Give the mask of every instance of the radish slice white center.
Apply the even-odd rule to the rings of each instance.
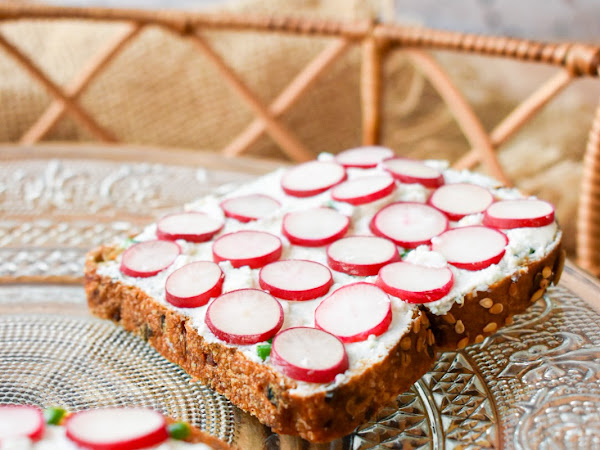
[[[508,239],[503,233],[494,229],[481,226],[467,226],[469,227],[457,228],[449,230],[432,240],[432,249],[437,252],[441,253],[449,263],[457,267],[469,270],[478,270],[499,262],[504,254]]]
[[[223,222],[204,213],[198,212],[183,213],[168,215],[159,220],[157,224],[157,236],[162,239],[171,239],[169,240],[182,239],[194,242],[200,242],[208,240],[222,228]]]
[[[297,166],[283,175],[281,182],[282,188],[287,194],[297,196],[311,196],[323,192],[338,183],[344,180],[346,175],[345,170],[341,165],[332,162],[312,161]]]
[[[384,267],[379,271],[377,284],[389,294],[395,296],[412,303],[423,303],[438,300],[447,294],[451,290],[453,279],[453,272],[447,267],[436,268],[423,266],[405,262],[397,262]]]
[[[315,208],[311,209],[287,213],[283,220],[282,231],[291,242],[298,245],[318,246],[327,244],[341,237],[347,230],[350,222],[348,217],[330,208]]]
[[[333,293],[320,304],[315,311],[315,325],[319,328],[331,333],[338,337],[344,342],[354,342],[367,339],[370,334],[379,335],[386,331],[392,318],[390,297],[377,286],[369,283],[361,282],[344,286]]]
[[[393,192],[395,185],[393,178],[385,175],[375,175],[356,178],[352,180],[346,181],[334,187],[331,193],[333,199],[338,201],[345,202],[355,205],[365,204],[382,198],[387,195]]]
[[[257,220],[269,216],[280,207],[280,203],[271,197],[261,194],[252,194],[229,199],[222,202],[221,206],[224,211],[226,216],[234,218],[243,221]]]
[[[175,243],[170,241],[155,240],[151,241],[147,241],[135,244],[130,247],[123,253],[121,267],[121,271],[126,275],[136,277],[147,277],[155,275],[172,264],[180,252],[180,247]]]
[[[269,292],[274,296],[288,300],[304,300],[313,299],[325,295],[333,282],[330,270],[326,267],[316,262],[304,260],[285,260],[272,263],[262,268],[259,274],[259,279],[261,288]]]
[[[443,175],[436,169],[426,165],[422,162],[405,158],[395,158],[386,160],[382,163],[384,168],[400,181],[404,183],[419,183],[429,188],[435,188],[443,184]]]
[[[210,304],[206,314],[206,323],[216,336],[227,342],[239,344],[249,344],[267,340],[277,332],[283,323],[283,309],[277,300],[266,292],[256,289],[241,289],[226,293],[217,298]]]
[[[395,203],[387,206],[378,212],[374,217],[371,224],[371,228],[374,233],[390,239],[400,246],[408,248],[414,248],[419,245],[426,244],[434,237],[446,230],[448,224],[448,220],[445,215],[433,207],[424,204],[407,202],[408,203]]]
[[[467,215],[480,213],[486,210],[492,203],[494,199],[491,193],[486,189],[480,186],[466,183],[458,183],[439,187],[432,195],[429,201],[431,205],[439,209],[448,215],[451,220],[459,220]]]
[[[67,420],[66,427],[67,437],[78,444],[87,448],[106,448],[111,445],[122,450],[143,448],[157,445],[168,438],[165,420],[161,414],[152,410],[141,408],[107,408],[85,411],[76,413]]]
[[[350,149],[343,151],[336,155],[335,160],[340,164],[346,167],[365,168],[371,168],[376,167],[379,163],[385,159],[391,158],[395,155],[392,149],[380,146],[365,146]]]
[[[273,364],[279,368],[283,373],[295,379],[310,382],[326,383],[333,380],[337,374],[344,372],[348,367],[348,359],[344,346],[341,341],[334,336],[324,331],[314,328],[298,327],[296,328],[289,328],[279,333],[273,340],[271,357]]]
[[[36,439],[40,437],[43,432],[44,422],[41,411],[37,408],[30,406],[4,405],[0,405],[0,445],[4,439],[19,437],[28,437],[32,439]]]
[[[548,225],[554,221],[554,207],[549,203],[544,201],[532,199],[524,199],[520,200],[509,200],[496,202],[489,207],[485,213],[484,218],[484,225],[507,229],[523,227],[536,227]]]
[[[216,262],[227,260],[231,261],[233,267],[239,267],[244,265],[248,265],[252,268],[257,268],[278,259],[281,253],[282,248],[280,239],[278,237],[266,232],[245,230],[224,235],[215,241],[213,245],[213,253]]]
[[[376,275],[382,266],[398,259],[399,255],[396,245],[388,239],[372,236],[350,236],[339,240],[331,244],[327,249],[328,263],[331,268],[335,270],[353,275],[362,276]]]
[[[203,305],[212,297],[220,295],[220,286],[223,280],[223,273],[220,268],[216,263],[209,261],[197,261],[186,265],[173,272],[167,279],[165,284],[166,296],[167,301],[179,307],[194,307]]]

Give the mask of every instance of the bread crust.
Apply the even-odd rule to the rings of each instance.
[[[234,449],[230,445],[223,441],[195,427],[190,425],[190,433],[188,437],[184,439],[185,442],[194,443],[202,443],[207,445],[214,450],[230,450]],[[168,425],[178,422],[177,421],[168,417],[165,419]]]
[[[435,340],[428,317],[423,311],[415,310],[410,330],[390,351],[386,357],[337,387],[306,395],[293,392],[298,383],[267,365],[251,361],[240,351],[224,344],[206,342],[192,326],[188,318],[164,306],[136,287],[128,286],[97,273],[97,263],[115,258],[119,251],[105,245],[87,254],[85,270],[85,288],[91,312],[98,317],[111,320],[145,339],[166,358],[181,367],[195,379],[227,397],[233,404],[255,416],[276,433],[298,435],[312,442],[326,442],[346,435],[404,392],[428,370],[433,363],[435,354],[433,347]]]

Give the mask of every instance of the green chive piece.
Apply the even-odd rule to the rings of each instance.
[[[66,410],[62,408],[58,407],[50,407],[45,409],[43,413],[46,424],[51,425],[59,425],[66,414]]]
[[[258,355],[263,361],[270,355],[271,351],[271,346],[270,342],[265,344],[261,344],[257,345],[257,353]]]
[[[190,435],[191,431],[189,424],[182,422],[175,422],[168,425],[167,429],[169,434],[171,438],[178,440],[184,440]]]

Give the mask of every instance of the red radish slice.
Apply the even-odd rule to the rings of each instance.
[[[180,239],[191,242],[204,242],[210,240],[215,234],[221,230],[223,226],[223,222],[204,213],[200,212],[187,212],[185,213],[172,214],[164,217],[158,221],[156,234],[159,239],[172,240]]]
[[[458,183],[456,184],[444,185],[435,190],[429,199],[429,203],[446,214],[450,220],[457,221],[468,215],[483,212],[493,203],[494,199],[491,193],[486,189],[480,186],[466,183]]]
[[[331,244],[327,249],[328,264],[333,270],[357,276],[369,276],[376,275],[382,267],[392,262],[400,260],[400,256],[395,244],[389,240],[380,237],[370,236],[351,236],[339,240]]]
[[[0,449],[2,446],[2,440],[20,437],[26,437],[34,441],[39,440],[42,436],[44,432],[45,424],[42,411],[38,408],[33,406],[17,405],[0,405]]]
[[[342,287],[325,299],[315,310],[315,326],[336,336],[343,342],[348,343],[366,340],[369,335],[379,336],[388,329],[392,319],[391,301],[388,295],[380,288],[372,284],[364,282],[359,282]]]
[[[278,201],[269,196],[261,194],[252,194],[225,200],[221,203],[221,208],[223,209],[225,216],[236,219],[242,222],[247,222],[263,218],[269,216],[281,206]]]
[[[181,252],[180,247],[174,242],[162,240],[152,240],[135,244],[129,247],[123,254],[120,269],[123,274],[132,277],[150,277],[155,275],[170,266]]]
[[[285,193],[292,196],[301,197],[307,197],[316,195],[321,193],[341,182],[346,178],[346,174],[345,169],[340,165],[332,162],[312,161],[296,166],[283,175],[281,182],[281,186]]]
[[[169,438],[165,418],[158,412],[143,408],[106,408],[102,409],[89,410],[76,413],[67,419],[66,426],[66,437],[83,448],[94,450],[134,450],[156,446]]]
[[[208,307],[205,318],[205,323],[215,336],[226,342],[241,345],[247,345],[265,341],[273,337],[282,326],[284,318],[283,310],[278,300],[267,293],[257,289],[241,289],[226,293],[215,299]]]
[[[505,252],[505,248],[508,243],[508,239],[505,234],[495,229],[489,228],[482,226],[470,226],[466,227],[451,229],[432,240],[432,249],[442,254],[448,262],[458,268],[469,270],[479,270],[499,262],[502,258]]]
[[[281,240],[276,236],[266,232],[248,230],[244,230],[220,236],[213,244],[213,258],[215,262],[230,261],[233,267],[237,267],[248,266],[253,269],[261,267],[271,262],[278,260],[282,252],[282,247]]]
[[[349,366],[348,358],[343,343],[337,338],[331,334],[318,329],[305,327],[294,327],[285,330],[276,335],[272,342],[271,361],[281,372],[290,377],[297,380],[316,383],[325,383],[333,381],[337,375],[347,370]]]
[[[207,303],[210,299],[221,295],[224,275],[221,269],[216,263],[209,261],[198,261],[186,265],[176,270],[167,278],[165,286],[166,294],[166,300],[176,307],[187,308],[199,307]]]
[[[390,239],[395,243],[405,248],[415,248],[420,245],[429,244],[432,238],[440,234],[448,228],[448,220],[445,215],[433,207],[421,203],[407,202],[397,202],[389,205],[380,210],[373,218],[370,224],[371,231],[375,234]]]
[[[389,294],[397,297],[409,303],[428,303],[439,299],[445,296],[451,289],[453,285],[453,274],[449,267],[436,268],[423,266],[405,262],[397,262],[383,267],[379,272],[376,284]]]
[[[289,240],[293,244],[312,247],[321,246],[328,244],[340,238],[347,232],[351,220],[346,216],[330,208],[314,208],[305,210],[289,213],[284,216],[282,226],[282,232]]]
[[[333,283],[332,275],[329,269],[325,266],[314,261],[302,260],[287,260],[283,261],[278,261],[267,265],[260,270],[259,275],[259,281],[260,287],[274,296],[282,299],[298,301],[309,300],[325,295]]]
[[[378,146],[366,146],[349,149],[336,154],[335,161],[347,168],[374,168],[382,161],[394,156],[394,151],[386,147]]]
[[[544,201],[532,199],[521,199],[519,200],[510,200],[500,201],[493,204],[487,209],[484,215],[483,224],[494,228],[507,229],[526,227],[539,227],[548,225],[554,222],[554,207],[549,203]]]
[[[403,158],[394,158],[383,161],[383,168],[393,175],[393,177],[403,183],[412,184],[417,183],[429,188],[436,188],[444,184],[444,179],[442,173],[436,169],[428,166],[419,161]]]
[[[342,183],[333,188],[331,195],[333,199],[337,201],[349,203],[353,205],[360,205],[372,202],[382,198],[392,193],[395,189],[395,182],[393,178],[383,175],[376,175],[357,178]]]

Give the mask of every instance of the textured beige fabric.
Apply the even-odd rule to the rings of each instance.
[[[124,142],[217,151],[224,147],[251,122],[254,116],[193,45],[165,30],[149,26],[82,93],[82,104],[98,121]],[[598,90],[585,84],[583,88],[569,89],[536,120],[503,147],[500,159],[518,185],[555,203],[564,229],[568,247],[573,248],[573,228],[584,144]],[[408,156],[455,160],[470,147],[436,92],[421,75],[414,70],[401,52],[393,52],[385,65],[383,143]],[[331,68],[284,116],[284,121],[315,154],[324,151],[336,151],[360,144],[360,51],[354,47]],[[214,47],[243,78],[250,88],[266,104],[273,100],[303,67],[326,46],[329,40],[264,34],[211,32],[207,34]],[[92,23],[77,21],[28,21],[0,25],[2,33],[25,52],[60,85],[66,85],[110,38],[124,29],[122,24]],[[486,128],[490,129],[553,70],[511,62],[440,53],[436,55],[475,108]],[[16,141],[35,121],[50,103],[50,96],[0,50],[0,141]],[[302,14],[349,19],[373,17],[376,11],[384,11],[389,2],[332,0],[272,0],[243,2],[234,9],[255,13]],[[63,118],[47,136],[46,140],[91,140],[91,136],[70,118]],[[269,136],[264,135],[249,151],[252,156],[285,157]]]

